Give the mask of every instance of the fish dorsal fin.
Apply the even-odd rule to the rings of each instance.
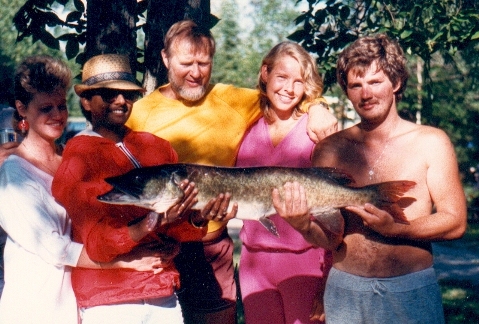
[[[331,167],[322,167],[318,168],[312,168],[319,170],[323,176],[325,176],[336,183],[341,185],[350,186],[354,184],[355,182],[352,176],[345,172],[337,168]]]

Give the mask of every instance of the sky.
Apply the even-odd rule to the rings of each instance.
[[[238,7],[240,10],[241,19],[238,20],[241,27],[246,29],[248,25],[251,25],[248,17],[248,13],[250,9],[249,4],[249,0],[235,0],[238,5]],[[220,0],[210,0],[210,4],[211,12],[212,14],[217,16],[217,17],[221,18],[219,15],[221,4],[224,1]]]

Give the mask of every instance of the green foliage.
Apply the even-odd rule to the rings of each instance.
[[[206,5],[210,1],[195,1],[201,4],[199,8],[195,8],[185,1],[162,1],[144,0],[140,1],[130,0],[112,2],[72,0],[28,0],[16,13],[13,21],[18,33],[17,41],[21,41],[27,38],[31,38],[33,42],[39,41],[53,49],[64,48],[66,56],[69,60],[74,59],[82,66],[86,59],[83,50],[87,44],[88,37],[92,37],[88,41],[93,53],[102,52],[120,52],[124,54],[130,54],[139,58],[144,57],[144,47],[131,48],[129,53],[123,53],[125,49],[118,49],[118,46],[124,46],[123,41],[130,41],[125,35],[129,34],[129,30],[123,30],[125,24],[118,24],[115,19],[122,21],[129,19],[128,15],[133,12],[133,24],[128,26],[133,33],[148,26],[144,22],[149,10],[158,11],[167,24],[167,28],[176,21],[186,18],[192,19],[211,28],[218,22],[217,18],[211,15],[204,15]],[[95,6],[90,13],[107,12],[106,17],[101,17],[100,26],[91,25],[87,34],[87,9],[85,2],[91,6]],[[119,31],[120,35],[124,35],[126,39],[114,39],[114,34]],[[132,10],[127,12],[120,12],[127,7]],[[162,38],[164,34],[152,36]],[[109,15],[112,11],[119,15]],[[137,49],[139,54],[131,54]],[[137,66],[143,66],[139,60]],[[115,25],[110,27],[109,23]]]
[[[479,20],[478,5],[474,1],[452,0],[434,0],[412,1],[382,0],[329,0],[325,2],[321,0],[307,0],[310,7],[295,20],[301,27],[288,37],[299,42],[309,51],[318,55],[318,61],[325,70],[325,84],[330,85],[335,84],[335,64],[339,53],[350,43],[359,37],[368,34],[383,32],[399,40],[406,52],[420,57],[426,62],[426,83],[429,79],[427,74],[430,61],[433,53],[439,52],[443,55],[454,55],[457,51],[466,48],[469,42],[479,40]]]
[[[221,3],[222,18],[218,25],[212,30],[217,44],[217,52],[214,59],[214,66],[212,78],[213,83],[229,83],[241,86],[247,86],[248,73],[242,68],[245,63],[244,59],[245,55],[244,47],[241,43],[240,34],[240,27],[237,20],[239,16],[239,9],[235,0],[227,0]]]
[[[7,104],[11,106],[14,104],[13,89],[13,79],[15,68],[25,57],[40,54],[46,54],[65,59],[65,56],[61,49],[57,50],[51,48],[42,42],[40,38],[26,37],[21,38],[12,24],[15,14],[22,6],[29,5],[20,0],[12,0],[10,1],[0,0],[0,10],[2,18],[0,21],[0,52],[0,103]],[[81,115],[77,97],[70,89],[67,98],[70,115],[77,116]],[[73,62],[67,62],[74,74],[78,73],[79,69]]]
[[[446,321],[446,323],[452,324],[473,323],[479,323],[479,295],[477,292],[477,288],[468,283],[455,280],[442,280],[440,283],[442,293],[443,305]]]
[[[0,11],[2,19],[0,21],[0,103],[13,105],[13,77],[15,68],[25,57],[38,54],[47,54],[58,57],[64,58],[63,53],[59,51],[50,48],[41,42],[35,41],[32,37],[23,39],[21,42],[17,41],[17,31],[12,25],[15,13],[24,3],[24,1],[18,0],[0,0]]]
[[[472,76],[478,72],[478,67],[468,62],[465,58],[470,51],[462,51],[456,53],[453,59],[445,60],[439,53],[435,53],[431,58],[430,73],[432,98],[431,102],[432,112],[428,119],[428,124],[436,126],[444,130],[449,136],[455,145],[458,161],[466,183],[473,181],[473,175],[467,170],[479,161],[479,141],[478,137],[479,131],[479,126],[476,122],[479,118],[479,104],[477,92],[474,88],[478,78]],[[410,77],[405,95],[399,105],[400,109],[408,109],[414,113],[421,109],[421,98],[427,95],[424,89],[418,89],[421,84],[418,80],[417,73],[417,68],[423,61],[417,57],[410,57],[409,62]],[[479,58],[476,53],[476,60]]]
[[[65,50],[67,58],[71,59],[77,56],[80,49],[80,44],[85,44],[86,34],[86,28],[85,7],[82,1],[78,0],[68,1],[70,0],[29,0],[21,7],[15,15],[13,21],[18,33],[17,41],[22,41],[23,39],[31,37],[34,43],[40,41],[48,47],[56,50],[60,50],[60,41],[66,42]],[[71,11],[66,15],[60,16],[55,9],[64,8]],[[63,30],[60,36],[56,37],[52,31],[55,28]]]
[[[238,86],[253,88],[256,86],[259,69],[262,59],[271,48],[279,42],[287,39],[287,35],[295,29],[294,20],[298,13],[294,0],[283,1],[279,0],[264,1],[260,0],[250,0],[249,12],[240,12],[236,0],[227,0],[222,2],[219,15],[221,19],[212,31],[218,43],[212,82],[232,83]],[[240,20],[247,19],[247,23]]]

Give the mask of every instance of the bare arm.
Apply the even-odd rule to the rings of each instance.
[[[427,197],[417,197],[423,200],[430,198],[435,207],[435,212],[431,213],[430,209],[424,210],[422,215],[412,215],[409,225],[395,223],[388,213],[368,204],[363,207],[348,207],[347,209],[359,215],[365,224],[382,235],[386,236],[428,241],[459,239],[464,234],[467,224],[467,214],[465,197],[459,175],[456,157],[452,143],[442,131],[435,130],[421,135],[423,141],[427,141],[428,149],[423,151],[426,156],[426,175],[425,180],[428,192]]]
[[[308,135],[313,142],[317,143],[324,138],[338,131],[338,122],[335,116],[328,111],[326,104],[318,104],[310,105],[308,113],[309,117],[308,120],[307,129]]]
[[[83,248],[79,259],[76,266],[81,268],[100,269],[112,269],[116,268],[131,269],[137,271],[151,271],[155,273],[159,273],[165,268],[170,266],[172,258],[177,254],[167,256],[154,252],[145,248],[139,248],[134,250],[127,254],[118,257],[110,262],[97,262],[90,259],[84,247]]]

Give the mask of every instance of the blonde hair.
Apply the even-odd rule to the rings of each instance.
[[[299,63],[302,77],[304,81],[304,95],[302,99],[294,109],[294,113],[297,117],[304,112],[300,109],[303,105],[314,101],[322,95],[323,87],[323,82],[317,68],[316,62],[306,50],[298,44],[290,41],[284,41],[273,47],[263,60],[261,66],[266,66],[267,72],[270,73],[273,69],[278,60],[285,56],[289,56],[295,59]],[[266,119],[270,117],[269,104],[270,103],[266,93],[266,83],[262,78],[260,69],[258,80],[258,88],[260,92],[260,106]]]

